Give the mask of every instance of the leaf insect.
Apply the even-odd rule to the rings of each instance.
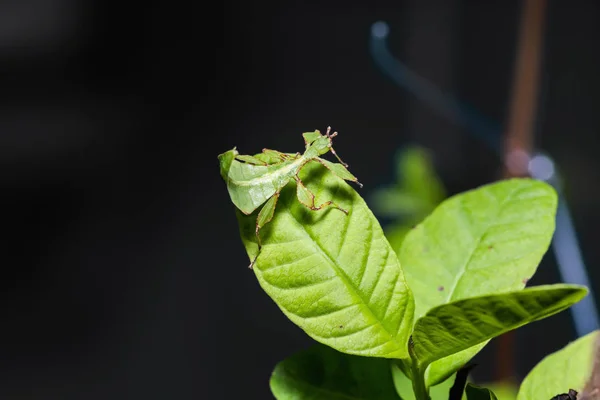
[[[582,391],[578,393],[578,392],[572,389],[569,389],[568,393],[564,393],[553,397],[551,400],[600,400],[600,334],[598,334],[594,344],[594,351],[592,371],[591,374]]]
[[[262,246],[259,234],[260,229],[272,220],[281,190],[293,179],[296,183],[298,200],[309,209],[315,211],[331,206],[347,214],[349,212],[330,200],[318,205],[315,201],[315,195],[304,184],[299,177],[299,173],[306,164],[311,161],[316,161],[320,163],[341,179],[351,181],[362,187],[355,176],[348,171],[348,165],[341,160],[332,146],[332,140],[338,133],[332,132],[330,126],[324,135],[318,130],[302,133],[305,143],[305,150],[303,154],[297,153],[284,153],[269,149],[263,149],[262,153],[254,155],[240,155],[235,147],[219,156],[220,168],[221,175],[226,182],[229,194],[234,205],[245,215],[249,215],[262,205],[256,220],[256,227],[255,231],[259,250],[248,268],[252,268],[260,252]],[[330,152],[338,159],[339,163],[334,163],[319,157]]]

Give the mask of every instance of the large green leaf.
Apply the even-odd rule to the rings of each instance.
[[[530,179],[510,179],[483,186],[447,199],[429,216],[409,233],[404,240],[399,255],[409,285],[415,296],[415,317],[419,317],[435,306],[470,297],[522,289],[535,271],[550,243],[554,229],[557,198],[554,189],[545,183]],[[432,385],[442,381],[473,357],[486,343],[438,361],[431,365],[427,373],[427,384]]]
[[[498,400],[495,394],[488,388],[481,387],[473,385],[469,383],[466,387],[465,392],[467,400]]]
[[[400,253],[407,280],[415,295],[415,316],[419,317],[435,306],[463,298],[523,288],[527,279],[533,275],[543,255],[547,251],[554,229],[557,200],[555,190],[544,182],[528,179],[511,179],[487,185],[452,197],[444,202],[406,237]]]
[[[378,358],[354,356],[341,353],[322,345],[317,345],[298,353],[279,363],[274,370],[270,382],[271,389],[277,400],[400,400],[394,386],[389,360]]]
[[[593,359],[595,340],[599,340],[600,331],[594,331],[580,338],[558,351],[547,356],[531,370],[522,383],[517,396],[517,400],[540,400],[550,399],[560,393],[567,393],[569,389],[581,391],[590,375]]]
[[[312,212],[297,201],[294,182],[283,189],[273,219],[260,232],[263,246],[254,269],[260,285],[290,319],[316,340],[345,353],[390,358],[408,358],[407,344],[412,326],[414,302],[396,255],[388,243],[378,222],[361,197],[346,183],[333,175],[319,163],[311,162],[302,170],[300,176],[309,189],[316,194],[318,204],[332,199],[349,212],[348,216],[335,208]],[[241,236],[251,260],[257,252],[255,229],[256,212],[247,217],[238,212]]]
[[[534,287],[517,291],[471,298],[460,300],[433,308],[417,321],[412,335],[414,352],[421,369],[434,361],[449,355],[463,350],[531,322],[545,318],[564,310],[583,298],[588,293],[584,286],[561,284]]]

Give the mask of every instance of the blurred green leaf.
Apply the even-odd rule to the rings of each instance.
[[[396,163],[397,183],[386,188],[380,189],[373,194],[371,203],[376,214],[386,217],[401,218],[408,218],[407,224],[418,222],[435,208],[446,196],[443,186],[435,171],[430,154],[426,149],[416,146],[409,147],[398,153]]]
[[[277,400],[400,400],[394,386],[389,360],[377,358],[354,356],[341,353],[323,345],[315,345],[307,350],[299,352],[283,361],[276,366],[271,377],[270,384],[272,392]]]
[[[412,227],[423,220],[446,196],[442,182],[436,174],[431,155],[427,149],[415,145],[404,149],[397,154],[396,161],[396,172],[397,182],[389,187],[379,189],[372,195],[370,203],[376,215],[390,218],[394,220],[385,230],[386,236],[395,252],[399,252],[403,240]]]

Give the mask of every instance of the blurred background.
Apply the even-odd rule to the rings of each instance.
[[[218,4],[146,2],[139,5],[117,1],[37,0],[0,1],[0,178],[2,194],[2,308],[3,324],[0,333],[0,399],[272,399],[267,382],[275,363],[312,343],[310,339],[284,316],[258,285],[238,235],[234,210],[218,171],[217,155],[235,146],[246,155],[267,147],[293,153],[303,148],[301,132],[331,127],[340,132],[335,148],[365,186],[360,193],[369,201],[378,189],[397,182],[397,152],[415,145],[425,148],[447,196],[505,177],[504,159],[463,122],[454,120],[391,79],[371,53],[373,23],[384,20],[390,32],[386,44],[395,57],[434,86],[468,104],[502,129],[514,122],[515,80],[525,1],[423,0],[225,2]],[[556,161],[593,288],[599,284],[597,238],[600,166],[600,120],[594,110],[600,99],[600,54],[596,48],[600,35],[600,2],[542,2],[538,61],[532,59],[524,82],[535,82],[526,146],[544,149]],[[511,374],[519,380],[544,356],[578,337],[571,315],[566,312],[518,330],[509,343]],[[501,377],[498,341],[493,341],[478,357],[474,378],[487,382]],[[555,283],[561,280],[554,255],[549,251],[531,284]],[[502,140],[510,142],[507,128]],[[392,222],[382,216],[384,227]]]

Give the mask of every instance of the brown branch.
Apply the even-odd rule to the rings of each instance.
[[[527,175],[527,164],[522,162],[528,158],[519,156],[519,154],[529,156],[533,146],[533,131],[537,108],[537,101],[545,15],[546,0],[524,0],[518,42],[509,112],[505,137],[504,151],[505,163],[505,176],[522,176]]]

